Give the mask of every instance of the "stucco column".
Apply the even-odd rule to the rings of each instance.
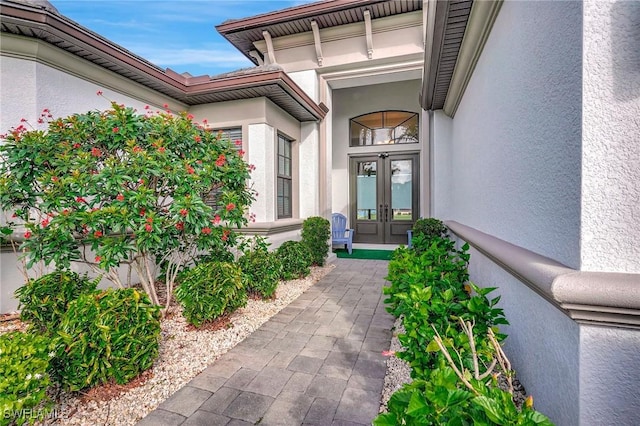
[[[256,166],[251,175],[251,183],[258,194],[251,208],[251,212],[255,214],[256,218],[256,222],[271,222],[276,220],[276,210],[275,212],[276,199],[275,138],[275,133],[274,128],[265,123],[248,124],[248,163]]]

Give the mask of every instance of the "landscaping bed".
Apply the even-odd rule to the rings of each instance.
[[[323,267],[312,267],[310,275],[304,278],[281,282],[276,291],[274,298],[266,301],[249,299],[246,306],[237,310],[228,317],[228,322],[218,322],[218,330],[209,326],[195,329],[186,322],[178,305],[173,305],[161,323],[161,333],[159,355],[152,368],[124,386],[111,383],[93,388],[87,392],[64,392],[52,387],[51,393],[55,403],[50,416],[43,424],[69,425],[108,424],[133,425],[217,359],[257,329],[272,316],[285,307],[330,271],[335,266],[327,265]],[[0,334],[15,330],[24,330],[27,326],[18,319],[0,322]]]

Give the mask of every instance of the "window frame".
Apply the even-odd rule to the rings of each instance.
[[[412,111],[398,110],[385,110],[383,111],[376,111],[363,114],[349,119],[349,147],[353,148],[364,147],[369,147],[389,145],[400,145],[420,143],[420,117],[418,113]],[[398,128],[413,119],[416,119],[416,136],[414,141],[408,142],[392,142],[396,140],[401,140],[401,138],[394,138]],[[354,139],[353,134],[355,125],[368,130],[370,134],[364,144],[354,143]],[[394,126],[385,126],[387,118],[386,113],[402,113],[407,114],[406,118]],[[392,143],[374,143],[374,139],[373,135],[376,130],[387,130],[391,138],[388,140]],[[380,127],[369,127],[358,120],[362,118],[375,115],[380,114]],[[370,140],[372,143],[365,143]]]
[[[282,133],[278,132],[276,139],[276,201],[276,219],[287,219],[293,217],[293,169],[294,163],[293,146],[294,140]],[[281,152],[281,141],[283,141],[285,147],[288,146],[288,152]],[[288,195],[285,195],[285,184],[289,187]],[[283,160],[283,165],[282,169],[283,173],[281,173],[280,161],[281,157]],[[288,198],[288,211],[285,210],[285,202]],[[288,162],[288,176],[286,173],[287,167]],[[283,190],[281,194],[281,181]],[[282,205],[282,211],[280,208]]]

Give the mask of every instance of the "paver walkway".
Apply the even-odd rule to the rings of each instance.
[[[369,425],[378,412],[386,367],[382,351],[389,349],[394,319],[384,309],[381,291],[387,271],[388,261],[336,259],[336,268],[243,341],[220,358],[138,423],[138,425],[276,425]]]

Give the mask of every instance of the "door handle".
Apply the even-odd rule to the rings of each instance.
[[[385,204],[385,221],[386,221],[390,220],[388,218],[388,214],[389,208],[388,204]]]
[[[380,222],[382,222],[384,221],[383,212],[383,206],[381,203],[379,206],[379,214],[378,212]]]

